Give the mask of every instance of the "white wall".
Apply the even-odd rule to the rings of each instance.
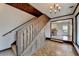
[[[10,45],[15,39],[15,35],[14,37],[15,32],[13,32],[3,37],[2,35],[15,28],[25,22],[33,18],[34,16],[24,12],[13,7],[6,4],[0,4],[0,50],[2,50],[10,47]]]
[[[61,20],[62,19],[73,18],[73,15],[69,15],[71,16],[66,16],[58,18],[52,19],[49,21]]]
[[[50,38],[50,21],[46,24],[45,29],[45,37]]]

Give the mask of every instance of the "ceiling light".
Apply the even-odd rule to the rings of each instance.
[[[50,10],[50,14],[52,11],[53,10]]]
[[[54,10],[56,14],[57,11],[58,10]]]
[[[60,4],[55,4],[56,7],[60,6],[58,5]]]
[[[52,6],[50,6],[50,9],[52,9]]]
[[[61,9],[60,5],[58,8],[59,9]]]
[[[60,11],[61,8],[59,4],[53,4],[55,5],[51,5],[50,8],[50,12],[51,14],[53,10],[56,14],[57,11],[61,12]]]

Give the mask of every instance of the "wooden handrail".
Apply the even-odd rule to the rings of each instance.
[[[2,36],[6,36],[8,34],[12,32],[23,25],[30,21],[29,19],[28,21],[27,21],[20,25],[13,29],[2,35]],[[32,17],[31,21],[33,19]]]

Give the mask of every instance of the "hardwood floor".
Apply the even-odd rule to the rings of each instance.
[[[33,56],[76,56],[77,55],[72,45],[67,43],[61,43],[48,40],[46,40],[45,45],[41,48],[36,51],[34,51],[36,52],[31,55]],[[13,49],[7,49],[7,50],[0,52],[0,56],[15,56],[15,55],[12,50]]]
[[[33,55],[34,56],[76,56],[77,55],[72,45],[70,44],[64,43],[60,43],[48,40],[46,40],[46,42],[44,46],[36,51]]]
[[[0,52],[0,56],[15,56],[15,55],[11,48]]]

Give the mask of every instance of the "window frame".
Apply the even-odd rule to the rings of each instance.
[[[51,33],[51,26],[52,22],[61,21],[66,20],[70,20],[71,19],[72,25],[72,42],[74,42],[74,34],[73,31],[74,31],[73,27],[74,29],[73,18],[62,18],[63,19],[54,20],[50,21],[50,38],[52,36]],[[63,41],[64,41],[64,40],[63,39]],[[69,42],[70,42],[70,41],[69,40]]]
[[[79,49],[79,46],[77,42],[77,31],[78,29],[77,28],[78,24],[77,26],[77,21],[78,19],[77,18],[79,14],[79,12],[78,12],[75,17],[75,43],[78,47]]]

